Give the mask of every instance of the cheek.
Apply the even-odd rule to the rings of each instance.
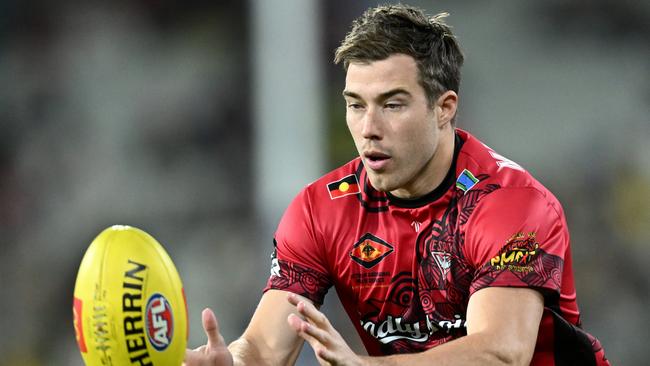
[[[424,120],[418,123],[404,124],[405,128],[401,133],[402,138],[402,142],[408,144],[413,149],[421,148],[425,148],[426,145],[431,144],[435,140],[436,132],[431,123],[426,123]]]
[[[361,133],[358,128],[358,124],[352,122],[347,118],[346,117],[346,122],[348,130],[350,134],[357,149],[359,149],[361,142],[363,139],[361,137]]]
[[[406,152],[407,158],[411,158],[413,163],[422,159],[428,159],[435,149],[437,142],[437,131],[429,125],[421,124],[417,127],[412,128],[407,131],[404,131],[403,138],[401,142],[402,149]]]

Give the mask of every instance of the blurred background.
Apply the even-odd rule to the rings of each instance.
[[[82,365],[73,330],[71,306],[76,271],[86,248],[98,233],[112,224],[129,224],[147,230],[165,246],[182,274],[188,298],[192,348],[204,343],[199,311],[208,305],[217,312],[227,341],[234,340],[246,326],[267,279],[274,227],[287,204],[303,186],[356,155],[345,126],[343,99],[344,71],[332,63],[333,52],[355,18],[376,1],[264,1],[175,1],[171,0],[87,1],[4,0],[0,2],[0,365]],[[446,11],[466,54],[458,126],[468,130],[499,152],[523,165],[558,196],[566,211],[572,237],[575,278],[585,328],[600,338],[613,365],[646,365],[650,354],[650,116],[650,2],[634,1],[406,1],[434,13]],[[326,301],[325,309],[356,349],[362,349],[332,290]],[[305,345],[299,364],[316,365],[311,349]]]

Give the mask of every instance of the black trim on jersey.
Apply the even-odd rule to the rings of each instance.
[[[399,198],[386,192],[390,204],[398,207],[409,208],[416,208],[424,206],[439,199],[452,187],[453,187],[456,179],[455,173],[458,156],[464,142],[457,133],[455,135],[454,153],[452,163],[446,175],[441,184],[432,191],[425,195],[415,199],[405,199]]]
[[[361,161],[356,171],[357,179],[364,182],[363,191],[368,198],[369,201],[380,202],[385,202],[389,199],[383,195],[372,187],[371,187],[367,178],[367,171],[366,173],[366,177],[362,177],[362,173],[364,170],[364,166],[362,161]],[[380,194],[379,197],[375,194]]]
[[[371,213],[375,213],[386,212],[388,209],[387,197],[383,196],[376,196],[372,195],[373,192],[378,193],[368,184],[367,173],[365,178],[361,175],[364,169],[363,162],[360,162],[358,167],[355,173],[359,182],[364,182],[363,187],[363,192],[368,199],[368,201],[364,200],[362,192],[356,195],[362,207],[366,210]]]
[[[388,211],[388,206],[384,206],[374,207],[370,206],[369,203],[360,199],[360,203],[364,209],[371,213],[377,213],[384,212]]]
[[[560,310],[558,305],[546,307],[546,310],[552,314],[554,325],[554,360],[556,366],[589,365],[597,365],[593,345],[588,335],[579,327],[570,323],[560,315]]]
[[[372,194],[373,192],[378,193],[380,192],[374,190],[369,183],[369,181],[367,178],[364,182],[364,192],[370,201],[379,202],[387,202],[388,198],[387,197],[383,195],[379,196],[373,196]]]

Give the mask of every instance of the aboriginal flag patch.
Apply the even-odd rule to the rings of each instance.
[[[394,251],[393,246],[369,233],[366,233],[353,247],[353,248],[349,254],[352,260],[353,260],[365,268],[369,269],[377,264]]]
[[[327,186],[331,199],[335,199],[349,195],[356,194],[360,193],[360,189],[359,184],[357,178],[355,174],[351,174],[337,181],[327,184]]]

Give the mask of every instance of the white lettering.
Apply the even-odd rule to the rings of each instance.
[[[402,325],[402,318],[396,318],[395,321],[397,327],[397,331],[404,333],[411,333],[412,331],[410,324],[406,323],[403,328]]]
[[[393,328],[392,330],[391,323],[392,325],[392,319],[389,315],[388,319],[380,324],[377,333],[377,337],[380,338],[384,338],[390,334],[391,334],[395,332]]]
[[[488,150],[490,154],[496,161],[497,166],[499,167],[498,170],[502,168],[508,168],[521,171],[525,171],[524,170],[520,165],[509,159],[491,150]]]
[[[433,323],[432,319],[428,316],[426,318],[426,323],[428,331],[429,329],[429,334],[433,334],[435,332],[439,330],[437,326]]]
[[[389,343],[398,339],[406,339],[418,342],[424,342],[428,340],[429,334],[420,332],[420,322],[408,323],[404,323],[402,317],[395,318],[388,316],[386,320],[378,324],[371,321],[361,321],[362,328],[371,335],[376,338],[381,342],[385,344]]]
[[[413,336],[416,338],[422,338],[427,339],[428,337],[428,335],[426,334],[422,334],[420,331],[420,323],[418,322],[414,323],[413,324],[414,331]]]
[[[372,335],[376,334],[375,333],[375,329],[376,325],[372,322],[368,321],[370,322],[363,323],[363,321],[361,321],[362,326],[365,331]]]
[[[451,329],[459,329],[467,326],[467,324],[466,320],[462,319],[460,315],[456,314],[454,317],[457,319],[454,321],[444,320],[439,322],[438,324],[441,329],[446,329],[448,333]]]
[[[167,336],[168,328],[167,322],[161,314],[165,312],[166,309],[164,300],[159,299],[159,304],[151,307],[153,327],[155,328],[154,339],[158,342],[164,344],[169,344],[169,340]]]
[[[433,319],[428,316],[425,319],[426,332],[423,332],[421,322],[405,323],[401,317],[394,318],[388,315],[385,321],[378,323],[371,321],[361,321],[362,328],[369,334],[380,341],[382,343],[387,344],[396,340],[405,339],[419,343],[426,342],[432,334],[440,330],[445,330],[449,332],[453,329],[460,329],[467,326],[466,320],[461,315],[455,314],[453,320],[444,320],[440,321],[436,324]]]

